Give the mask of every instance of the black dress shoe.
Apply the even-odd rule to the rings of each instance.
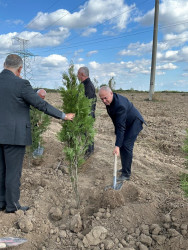
[[[117,181],[126,181],[130,180],[130,177],[128,176],[121,175],[118,179],[117,177]]]
[[[86,152],[85,155],[84,159],[87,160],[89,158],[90,158],[91,155],[94,154],[94,151],[90,151],[92,152]]]
[[[0,211],[4,211],[6,208],[6,206],[2,206],[4,207],[0,207]]]
[[[19,209],[15,210],[7,210],[4,212],[9,213],[14,213],[19,210],[26,212],[25,211],[29,210],[29,206],[21,206]]]

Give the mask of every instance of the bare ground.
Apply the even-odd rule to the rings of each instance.
[[[79,177],[79,191],[81,199],[81,207],[77,210],[73,191],[67,170],[67,165],[62,152],[63,144],[58,141],[56,134],[61,128],[61,122],[53,118],[49,128],[44,134],[45,148],[43,159],[30,162],[25,158],[23,169],[21,192],[21,204],[29,205],[31,209],[24,214],[19,211],[14,214],[6,214],[0,211],[0,237],[21,237],[26,238],[28,242],[16,248],[20,250],[33,250],[37,249],[46,250],[64,249],[68,250],[81,249],[92,249],[96,250],[103,249],[151,250],[155,249],[162,250],[188,250],[188,201],[180,187],[180,174],[188,171],[185,167],[185,158],[181,148],[183,144],[188,126],[188,95],[179,93],[161,93],[156,96],[157,102],[148,102],[146,93],[125,94],[141,112],[147,123],[137,140],[134,149],[134,156],[131,180],[124,183],[122,189],[118,191],[110,189],[105,190],[105,186],[112,185],[113,167],[114,160],[112,153],[115,139],[113,125],[107,114],[104,106],[99,99],[97,103],[96,118],[95,152],[84,164],[80,170]],[[57,94],[49,93],[46,100],[57,107],[61,107],[61,97]],[[118,159],[118,168],[122,167],[119,159]]]

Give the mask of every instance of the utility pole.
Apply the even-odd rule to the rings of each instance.
[[[152,98],[153,93],[154,95],[155,79],[156,63],[157,44],[158,30],[158,24],[159,8],[159,0],[155,0],[155,6],[154,23],[153,39],[152,54],[151,71],[150,80],[150,84],[149,99],[151,102]]]
[[[33,54],[28,51],[28,48],[27,50],[29,40],[27,40],[17,37],[12,38],[17,42],[19,43],[20,47],[20,49],[16,51],[13,52],[17,54],[21,57],[22,57],[23,61],[23,78],[29,80],[31,80],[32,76],[31,68],[30,63],[30,57],[34,56]]]

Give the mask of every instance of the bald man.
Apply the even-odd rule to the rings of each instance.
[[[106,106],[107,112],[110,117],[111,118],[115,128],[115,133],[116,137],[115,146],[113,153],[117,155],[117,156],[121,156],[122,169],[120,171],[122,175],[116,181],[122,181],[129,180],[131,175],[131,167],[133,155],[133,151],[134,143],[138,135],[143,127],[144,120],[140,113],[129,100],[125,97],[121,95],[112,92],[112,90],[107,86],[103,86],[99,91],[99,95],[102,101]]]
[[[37,92],[38,95],[43,99],[45,99],[46,94],[47,94],[45,90],[43,89],[39,89]]]

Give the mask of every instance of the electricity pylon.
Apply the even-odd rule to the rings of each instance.
[[[17,43],[18,41],[20,49],[16,51],[13,52],[17,54],[23,59],[23,78],[29,80],[31,80],[32,76],[31,63],[31,57],[34,57],[34,54],[30,53],[28,50],[28,44],[29,40],[26,40],[19,37],[15,37],[13,38]]]

